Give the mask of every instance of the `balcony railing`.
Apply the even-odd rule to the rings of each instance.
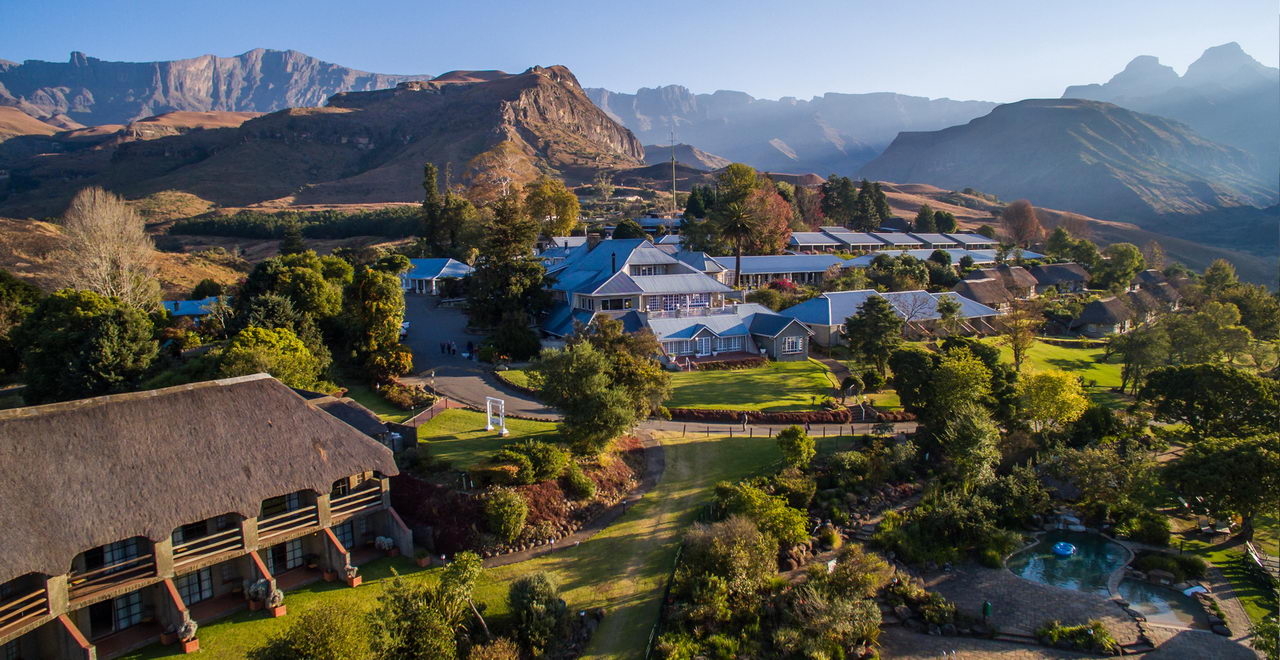
[[[184,542],[173,547],[173,555],[175,568],[181,568],[196,561],[225,552],[239,550],[244,547],[242,534],[240,528],[234,528],[225,531]]]
[[[97,592],[136,580],[155,577],[156,572],[152,554],[146,554],[88,571],[80,572],[72,572],[69,578],[69,594],[72,601],[87,597]]]
[[[382,490],[379,484],[374,486],[358,489],[346,495],[331,498],[330,503],[331,517],[335,519],[378,508],[382,503]]]
[[[316,506],[312,505],[266,518],[258,519],[258,536],[261,541],[300,530],[310,527],[318,527],[318,519]]]
[[[0,603],[0,635],[8,629],[16,628],[39,618],[48,613],[48,599],[46,589],[42,588],[26,594],[13,597]]]

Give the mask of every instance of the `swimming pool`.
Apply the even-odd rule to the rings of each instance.
[[[1129,554],[1125,548],[1097,534],[1060,530],[1045,533],[1036,544],[1014,555],[1006,564],[1010,571],[1024,578],[1050,585],[1110,597],[1108,585],[1110,576],[1127,562]],[[1076,554],[1069,557],[1059,557],[1052,552],[1053,545],[1063,541],[1076,545]]]
[[[1149,622],[1176,626],[1208,628],[1208,621],[1202,607],[1191,597],[1170,588],[1135,580],[1125,579],[1119,583],[1118,592],[1129,604],[1132,609],[1142,614]]]

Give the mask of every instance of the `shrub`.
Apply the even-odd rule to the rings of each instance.
[[[843,539],[834,527],[829,525],[825,525],[819,530],[818,535],[819,542],[826,548],[831,549],[839,549],[843,544]]]
[[[998,569],[1002,567],[1003,563],[1001,554],[997,551],[991,548],[987,548],[980,551],[978,560],[980,564],[988,568]]]
[[[556,586],[548,575],[542,572],[519,578],[510,585],[507,599],[510,611],[515,620],[516,634],[523,648],[534,657],[541,657],[563,634],[567,617],[567,609],[564,601],[559,598]]]
[[[523,442],[507,445],[495,455],[495,461],[500,462],[508,462],[515,459],[521,467],[526,463],[512,457],[521,456],[526,459],[530,470],[525,483],[534,483],[559,478],[569,464],[570,458],[567,451],[549,443],[531,440],[527,440]],[[498,456],[503,456],[502,460],[497,461]]]
[[[590,499],[595,496],[596,490],[596,483],[589,477],[585,473],[579,465],[575,463],[571,463],[565,472],[564,477],[566,489],[569,494],[576,499],[581,500],[585,500]]]
[[[920,612],[925,621],[940,626],[955,621],[957,609],[955,605],[947,600],[940,594],[930,592],[926,600],[920,604]]]
[[[1085,624],[1073,626],[1065,626],[1059,621],[1054,620],[1042,625],[1036,632],[1036,636],[1046,645],[1055,646],[1064,641],[1076,649],[1088,652],[1110,655],[1118,654],[1120,650],[1119,644],[1101,621],[1091,620]]]
[[[1207,564],[1204,559],[1194,555],[1174,555],[1162,553],[1151,552],[1141,554],[1134,560],[1134,567],[1142,571],[1162,570],[1173,575],[1175,580],[1180,582],[1185,580],[1203,578],[1207,569]]]
[[[516,492],[509,490],[500,490],[493,493],[485,500],[484,511],[489,530],[493,533],[504,543],[509,543],[515,540],[524,528],[528,510],[528,506],[524,499]]]
[[[498,638],[487,644],[473,647],[468,656],[468,660],[520,660],[520,649],[516,643],[506,638]]]
[[[1182,571],[1188,579],[1199,579],[1204,577],[1207,571],[1208,565],[1204,559],[1195,555],[1180,554],[1182,555],[1174,555],[1174,559]]]
[[[371,658],[368,627],[364,616],[351,608],[332,605],[319,605],[302,612],[284,632],[272,638],[263,646],[251,651],[248,655],[253,660],[288,660],[296,658],[308,658],[316,660],[359,660]]]
[[[525,454],[515,451],[509,446],[494,453],[490,459],[490,463],[496,466],[511,466],[515,468],[513,481],[504,483],[525,484],[536,483],[535,472],[532,459]],[[502,480],[496,477],[499,472],[493,472],[492,483],[503,484]]]
[[[406,386],[396,382],[391,382],[382,386],[379,392],[388,402],[404,410],[413,410],[427,407],[435,403],[436,397],[421,386]]]
[[[886,383],[885,379],[876,369],[868,369],[862,376],[862,381],[865,393],[874,393],[883,388]]]
[[[1138,516],[1128,520],[1117,527],[1116,532],[1140,543],[1163,547],[1169,544],[1171,531],[1168,519],[1161,515],[1151,512],[1144,512]]]
[[[777,434],[777,441],[787,465],[798,468],[808,466],[816,452],[816,442],[800,426],[791,426],[784,429]]]
[[[786,497],[789,506],[802,510],[807,509],[816,492],[817,485],[814,479],[795,468],[787,468],[777,475],[774,479],[777,494]]]

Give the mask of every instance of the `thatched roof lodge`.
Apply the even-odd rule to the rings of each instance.
[[[413,539],[388,504],[387,477],[398,474],[391,450],[269,376],[262,374],[0,412],[0,588],[0,649],[12,641],[20,657],[86,657],[96,645],[98,657],[110,657],[153,639],[144,632],[195,617],[188,608],[203,601],[246,598],[234,593],[243,583],[289,575],[290,584],[303,579],[307,563],[336,570],[352,560],[352,551],[374,536],[389,536],[410,551]]]

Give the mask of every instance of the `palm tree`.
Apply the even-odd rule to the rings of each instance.
[[[732,202],[725,205],[720,211],[715,219],[719,232],[723,238],[734,245],[735,257],[734,286],[740,286],[741,264],[741,259],[745,243],[750,239],[757,230],[758,220],[742,202]]]

